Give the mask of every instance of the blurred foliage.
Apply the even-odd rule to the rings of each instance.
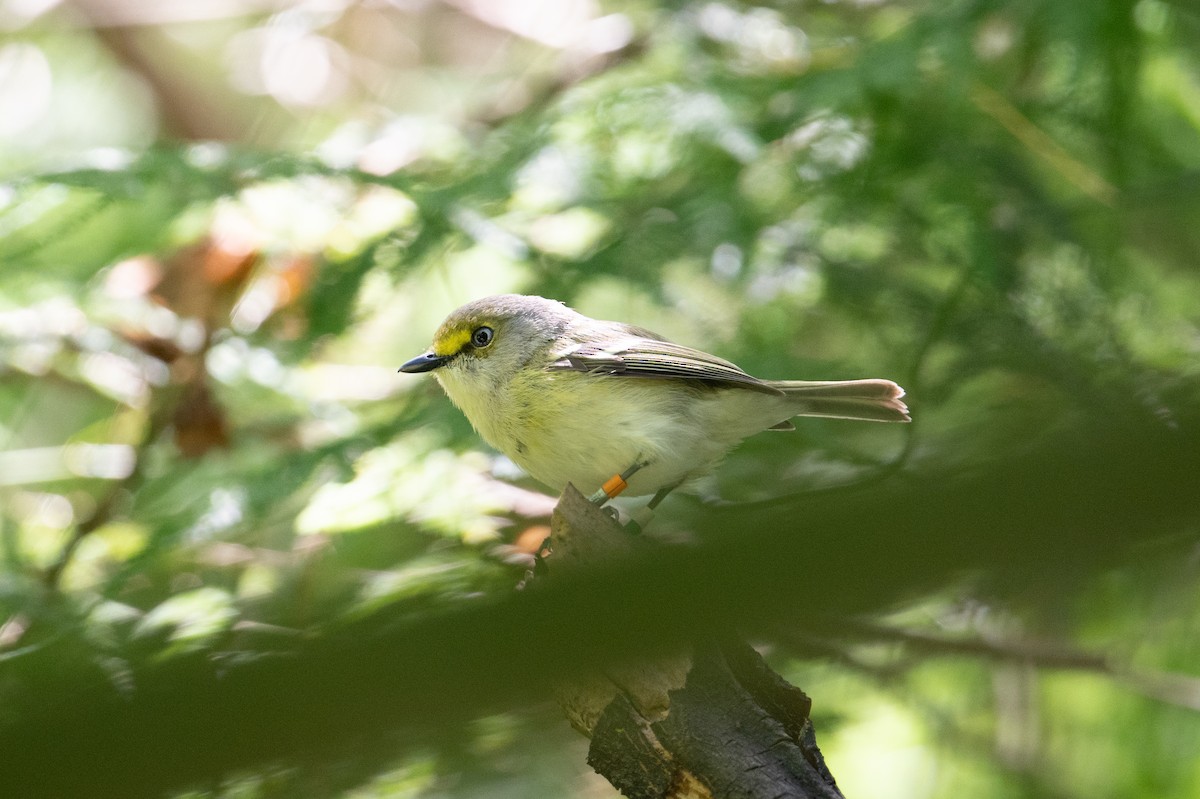
[[[795,434],[749,439],[705,489],[727,500],[757,500],[864,481],[980,471],[1078,426],[1127,419],[1169,430],[1194,420],[1200,393],[1200,12],[1182,0],[713,3],[336,3],[140,21],[135,3],[6,4],[0,50],[0,230],[0,690],[6,722],[18,722],[61,679],[136,690],[138,664],[191,656],[249,657],[296,638],[317,638],[376,613],[422,617],[512,589],[544,534],[552,498],[481,444],[432,382],[394,374],[456,304],[495,291],[538,293],[723,354],[761,377],[893,377],[909,389],[915,424],[903,429],[806,420]],[[1200,621],[1193,520],[1140,535],[1123,568],[1006,585],[973,573],[889,609],[849,643],[786,627],[765,644],[778,667],[813,697],[825,753],[847,795],[886,797],[1182,797],[1200,794]],[[552,710],[538,707],[486,717],[384,762],[280,763],[178,797],[612,796]],[[883,541],[862,557],[883,559],[904,542]]]

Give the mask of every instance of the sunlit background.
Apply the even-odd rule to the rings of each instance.
[[[976,470],[1088,419],[1138,417],[1169,428],[1193,411],[1200,365],[1200,13],[1185,0],[1032,2],[840,0],[771,3],[555,0],[0,0],[0,489],[0,693],[17,695],[67,640],[116,688],[135,683],[139,660],[254,651],[384,609],[422,615],[512,590],[545,532],[554,498],[481,443],[429,380],[396,373],[454,306],[486,294],[513,290],[557,297],[594,316],[625,320],[734,359],[762,377],[892,377],[910,387],[917,423],[908,430],[818,422],[748,442],[702,490],[708,499],[753,500],[857,482]],[[1125,564],[1050,580],[966,573],[898,599],[842,640],[783,625],[758,643],[774,667],[813,697],[818,740],[847,797],[1184,797],[1200,795],[1200,621],[1194,519],[1172,526],[1148,520]],[[177,786],[176,797],[611,797],[617,793],[585,765],[587,743],[547,704],[482,714],[461,731],[365,764],[273,763],[213,785]]]

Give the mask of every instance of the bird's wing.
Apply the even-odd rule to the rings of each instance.
[[[702,351],[649,337],[631,336],[604,347],[593,344],[582,344],[567,352],[547,368],[557,371],[574,371],[600,375],[684,380],[709,385],[734,386],[776,395],[784,393],[765,382],[748,374],[734,364]]]

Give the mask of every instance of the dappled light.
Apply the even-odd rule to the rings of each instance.
[[[735,633],[808,698],[819,749],[846,797],[1193,797],[1200,777],[1200,594],[1196,592],[1200,457],[1200,14],[1182,0],[739,3],[636,0],[14,1],[0,4],[0,727],[0,794],[27,797],[617,797],[554,702],[560,683]],[[627,323],[730,360],[762,380],[893,379],[907,390],[909,426],[795,418],[796,431],[751,435],[712,472],[665,499],[628,552],[544,577],[557,496],[483,441],[429,375],[396,372],[427,349],[446,314],[472,300],[508,292],[557,298],[590,317]]]

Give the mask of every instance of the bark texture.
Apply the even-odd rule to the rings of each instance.
[[[726,636],[694,644],[688,652],[669,652],[635,663],[624,663],[561,683],[556,689],[559,702],[573,726],[591,738],[588,763],[630,799],[763,799],[780,796],[831,799],[842,796],[819,751],[810,717],[811,699],[773,672],[751,646]],[[626,557],[645,544],[568,485],[554,514],[552,548],[546,559],[547,581],[570,579],[572,571],[615,557]]]

